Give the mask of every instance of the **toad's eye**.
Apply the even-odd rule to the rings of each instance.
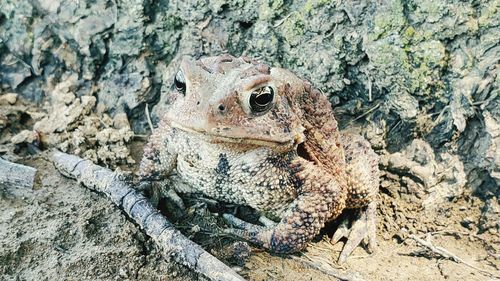
[[[174,83],[177,90],[178,91],[184,95],[185,95],[186,91],[186,84],[184,75],[182,71],[178,71],[174,79]]]
[[[263,113],[267,111],[272,107],[274,99],[274,89],[270,86],[265,86],[258,89],[251,93],[249,100],[249,104],[252,112],[258,114],[259,114]]]

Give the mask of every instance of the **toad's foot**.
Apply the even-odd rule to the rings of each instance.
[[[266,227],[246,222],[230,214],[223,214],[224,219],[235,228],[229,228],[224,230],[224,232],[240,238],[260,245],[264,244],[263,238],[266,240],[271,237],[263,237],[265,233],[267,233],[268,228]]]
[[[229,224],[230,224],[235,228],[229,228],[225,230],[225,232],[239,238],[250,242],[260,247],[266,248],[272,252],[279,253],[291,253],[299,250],[303,247],[298,242],[306,239],[293,234],[289,231],[283,229],[283,225],[277,224],[273,226],[261,226],[246,222],[229,214],[224,214],[223,216]]]
[[[312,236],[303,228],[294,228],[290,225],[284,224],[283,222],[277,223],[265,218],[260,218],[260,222],[267,226],[261,226],[246,222],[229,214],[224,214],[223,216],[229,224],[230,224],[235,228],[229,228],[225,230],[225,232],[239,238],[250,242],[260,247],[266,248],[272,252],[282,254],[296,252],[304,248],[307,242],[311,239],[308,235]]]
[[[372,253],[375,251],[376,243],[376,202],[371,202],[365,209],[360,212],[356,220],[352,224],[350,230],[348,227],[348,219],[344,220],[334,234],[331,240],[333,244],[337,243],[341,238],[346,237],[347,241],[344,246],[338,260],[341,263],[345,262],[347,258],[358,245],[364,240],[364,244],[366,244],[369,252]]]
[[[170,187],[168,183],[164,182],[159,182],[141,181],[138,185],[138,190],[142,191],[145,195],[145,196],[149,198],[152,205],[156,207],[156,208],[160,207],[159,203],[162,198],[165,198],[174,208],[178,210],[185,211],[186,209],[185,205],[182,199],[172,187]]]

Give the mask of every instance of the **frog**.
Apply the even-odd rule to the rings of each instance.
[[[287,254],[302,251],[318,235],[325,224],[335,220],[346,210],[355,210],[355,216],[341,223],[331,239],[335,243],[346,238],[338,260],[343,263],[356,247],[363,243],[371,253],[376,249],[376,215],[379,180],[378,156],[364,137],[349,130],[340,130],[327,96],[317,89],[307,80],[286,69],[269,65],[247,57],[236,57],[227,54],[197,59],[183,58],[174,79],[172,91],[168,96],[168,106],[145,146],[138,174],[141,182],[164,182],[174,194],[198,194],[217,201],[250,207],[262,216],[258,223],[250,223],[232,214],[222,214],[230,226],[224,231],[276,254]]]

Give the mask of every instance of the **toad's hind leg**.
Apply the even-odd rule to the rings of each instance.
[[[342,133],[342,142],[344,146],[346,161],[346,170],[348,186],[346,208],[357,209],[357,213],[349,228],[349,219],[344,220],[331,238],[332,243],[338,242],[342,237],[346,237],[347,241],[339,257],[339,261],[343,262],[364,239],[368,249],[372,253],[376,246],[376,197],[378,192],[379,184],[378,155],[371,149],[370,145],[362,136],[349,133]]]
[[[344,209],[346,196],[345,191],[328,172],[319,168],[312,163],[299,157],[290,164],[290,170],[294,172],[297,181],[301,182],[301,192],[285,212],[280,222],[276,224],[264,219],[265,226],[254,225],[237,218],[231,215],[224,215],[225,219],[234,227],[225,230],[225,232],[249,241],[276,253],[289,253],[298,251],[302,249],[318,234],[330,215],[336,216]]]

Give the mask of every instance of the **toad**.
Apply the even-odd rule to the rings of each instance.
[[[319,233],[326,223],[337,218],[344,209],[359,209],[352,225],[342,223],[331,238],[335,242],[344,237],[348,238],[338,259],[343,262],[362,241],[366,241],[369,249],[375,247],[375,225],[376,199],[379,183],[378,157],[363,136],[339,131],[329,99],[308,82],[285,69],[269,66],[244,57],[238,58],[225,55],[196,60],[184,59],[174,80],[175,90],[170,96],[170,107],[151,136],[145,148],[139,174],[142,181],[166,181],[171,189],[177,193],[197,193],[220,201],[249,206],[261,214],[260,225],[250,223],[227,213],[223,216],[233,227],[225,231],[276,253],[288,253],[300,251]]]

